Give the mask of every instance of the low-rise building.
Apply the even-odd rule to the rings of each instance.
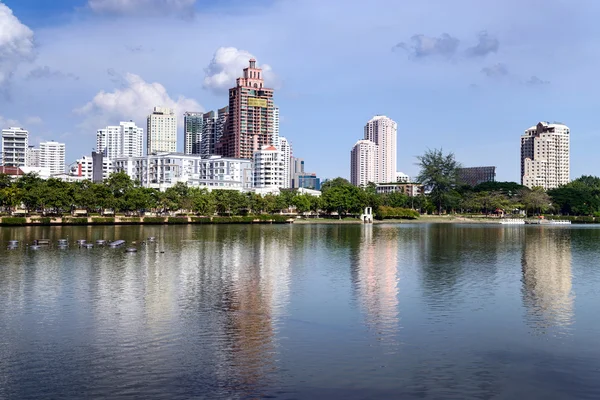
[[[229,189],[244,190],[252,188],[253,175],[252,170],[252,161],[243,159],[227,158],[215,155],[205,158],[198,155],[188,155],[180,153],[158,153],[140,157],[124,157],[113,160],[115,172],[123,171],[133,179],[139,181],[142,186],[165,190],[179,182],[185,183],[191,187],[206,187],[210,189]]]
[[[111,159],[102,156],[102,153],[96,153],[96,155],[88,156],[84,156],[77,160],[75,164],[71,166],[69,173],[72,176],[82,177],[83,179],[92,180],[95,182],[100,182],[109,177],[114,171],[113,163]],[[99,166],[100,162],[102,163],[102,170],[101,175],[94,173],[95,166]],[[94,161],[94,157],[96,157],[96,163]],[[100,156],[101,161],[97,159]]]
[[[376,185],[376,193],[380,194],[393,193],[400,193],[405,194],[411,197],[416,197],[416,196],[424,194],[424,186],[420,184],[414,183],[390,183],[388,184],[380,184]]]

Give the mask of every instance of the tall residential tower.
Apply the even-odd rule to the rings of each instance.
[[[397,123],[391,119],[385,116],[378,115],[374,117],[368,122],[364,128],[364,139],[375,143],[378,147],[378,175],[374,183],[386,183],[395,182],[396,178],[397,156]]]
[[[351,183],[356,186],[366,186],[369,182],[377,183],[379,174],[379,150],[377,144],[368,140],[359,140],[354,146],[351,152]]]
[[[2,166],[6,166],[17,167],[26,166],[27,162],[27,155],[29,147],[28,144],[28,131],[19,127],[11,127],[2,130]]]
[[[542,122],[526,130],[521,137],[521,184],[530,188],[538,186],[548,190],[568,183],[570,174],[570,130],[565,124]]]
[[[274,115],[273,90],[264,87],[263,72],[261,68],[256,68],[256,59],[250,59],[248,67],[243,70],[243,76],[236,80],[236,87],[229,89],[229,113],[225,132],[218,146],[218,151],[222,156],[246,159],[251,159],[255,151],[261,150],[265,146],[273,145],[274,125]]]
[[[193,155],[201,154],[201,149],[203,137],[204,117],[204,113],[198,112],[184,112],[184,154]]]
[[[147,121],[147,153],[150,154],[158,152],[177,152],[177,119],[173,110],[169,108],[158,107],[154,107],[153,113],[148,116]]]

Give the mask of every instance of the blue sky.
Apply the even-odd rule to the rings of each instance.
[[[96,129],[131,119],[144,126],[144,117],[157,102],[176,107],[180,111],[191,108],[207,111],[227,105],[227,90],[251,55],[268,70],[268,83],[276,88],[275,97],[281,111],[281,134],[292,142],[294,155],[305,158],[307,168],[323,177],[349,176],[349,151],[361,136],[364,124],[375,114],[385,114],[398,122],[398,171],[416,175],[415,157],[431,147],[452,151],[465,166],[496,165],[499,180],[519,181],[519,138],[524,130],[542,120],[563,122],[571,128],[571,178],[586,174],[600,175],[595,145],[600,133],[595,119],[600,82],[595,79],[600,63],[597,47],[600,31],[595,20],[600,4],[590,0],[544,0],[485,2],[474,0],[372,0],[366,2],[349,0],[63,0],[0,0],[0,34],[0,59],[0,125],[18,122],[30,131],[34,141],[57,140],[66,142],[68,163],[94,149]]]

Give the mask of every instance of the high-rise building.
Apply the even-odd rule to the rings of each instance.
[[[97,130],[96,139],[96,150],[99,152],[104,153],[105,156],[109,158],[115,158],[119,156],[121,152],[121,135],[120,126],[109,126]]]
[[[219,153],[226,157],[251,159],[255,151],[261,150],[263,146],[269,146],[273,144],[274,126],[274,115],[273,90],[264,87],[263,73],[261,68],[256,68],[256,59],[250,59],[249,66],[243,70],[243,76],[236,80],[236,87],[229,89],[229,113],[225,132],[219,144]]]
[[[366,125],[364,129],[364,139],[369,140],[378,146],[378,174],[375,183],[388,183],[396,181],[397,153],[397,123],[391,119],[385,116],[378,115],[372,118]]]
[[[303,159],[291,156],[290,165],[290,180],[293,188],[298,188],[298,181],[296,177],[304,174],[304,166],[305,164]]]
[[[120,122],[121,138],[121,152],[120,156],[131,157],[143,156],[143,128],[138,127],[134,122],[131,121],[127,122]]]
[[[369,140],[359,140],[354,146],[351,152],[351,183],[356,186],[365,186],[371,182],[377,183],[379,175],[379,150],[377,144]]]
[[[283,181],[282,188],[290,188],[292,187],[291,183],[290,172],[292,157],[292,149],[291,145],[285,137],[280,137],[278,141],[279,145],[277,148],[280,150],[283,162]]]
[[[28,143],[28,131],[19,127],[12,127],[2,130],[2,166],[19,167],[26,166],[27,161]]]
[[[65,144],[52,141],[48,141],[46,142],[41,142],[39,146],[40,152],[40,167],[49,169],[51,175],[63,174],[65,171]]]
[[[128,157],[141,156],[143,153],[143,128],[137,127],[134,122],[131,121],[127,122],[120,122],[120,126],[108,126],[102,129],[97,130],[96,141],[96,150],[109,159],[113,159],[117,157]]]
[[[494,182],[496,175],[496,166],[484,166],[482,167],[472,167],[460,168],[458,171],[458,179],[460,183],[469,185],[474,187],[481,183],[490,182]]]
[[[569,182],[570,172],[570,130],[565,124],[541,122],[527,130],[521,137],[521,184],[530,188],[541,186],[546,190],[552,189]]]
[[[201,154],[201,148],[203,139],[204,117],[206,114],[198,112],[184,112],[184,154]]]
[[[284,184],[284,162],[282,154],[277,148],[271,145],[264,146],[253,154],[254,164],[254,188],[282,188]]]
[[[274,106],[273,113],[273,135],[272,144],[277,147],[279,148],[280,144],[279,142],[280,138],[280,130],[279,126],[280,122],[279,113],[279,108],[276,106]]]
[[[169,152],[173,153],[177,151],[177,119],[173,110],[169,108],[158,107],[154,107],[153,113],[148,116],[147,121],[147,154],[150,154],[160,152]]]
[[[40,149],[33,146],[28,146],[26,166],[29,167],[40,167]]]

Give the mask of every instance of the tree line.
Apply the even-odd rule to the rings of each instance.
[[[292,208],[299,213],[313,212],[317,213],[336,214],[341,217],[360,214],[366,206],[386,205],[393,207],[408,207],[411,203],[408,196],[397,193],[386,195],[376,195],[373,188],[363,189],[357,188],[341,177],[323,184],[321,197],[304,194],[291,190],[281,190],[280,195],[268,194],[263,196],[257,193],[215,189],[209,192],[206,188],[189,187],[183,183],[178,183],[162,192],[156,189],[142,187],[139,183],[134,181],[124,172],[117,172],[101,183],[95,183],[87,180],[74,182],[67,182],[52,178],[44,180],[33,174],[26,174],[15,179],[0,173],[0,206],[7,212],[21,207],[29,213],[36,212],[59,215],[77,210],[85,210],[90,213],[101,213],[106,210],[124,214],[163,213],[182,211],[203,215],[236,215],[275,213]]]
[[[275,213],[292,208],[299,213],[322,213],[342,217],[359,215],[368,206],[381,215],[414,215],[403,210],[415,210],[421,213],[458,213],[489,214],[501,209],[505,214],[524,210],[530,215],[550,212],[565,215],[600,216],[600,177],[583,176],[565,185],[547,192],[540,188],[529,189],[515,182],[488,182],[472,187],[460,182],[458,171],[460,165],[452,153],[446,154],[437,149],[427,151],[423,156],[417,157],[420,170],[417,180],[427,189],[426,194],[413,197],[398,192],[382,194],[376,193],[376,185],[372,183],[362,188],[354,186],[344,178],[337,178],[323,183],[321,198],[291,190],[281,190],[280,195],[268,194],[263,196],[255,193],[216,189],[211,191],[178,183],[164,191],[143,187],[123,172],[112,173],[108,179],[100,183],[88,181],[66,182],[52,178],[44,180],[33,174],[26,174],[15,179],[0,173],[0,206],[7,212],[23,207],[27,212],[41,212],[55,214],[67,213],[77,209],[84,209],[91,213],[100,213],[106,210],[127,214],[141,214],[146,212],[165,213],[183,211],[203,215],[237,215]]]

